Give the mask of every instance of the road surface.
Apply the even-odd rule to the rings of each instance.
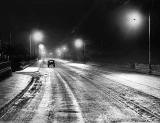
[[[13,102],[8,104],[6,107],[0,110],[0,121],[3,122],[28,123],[71,123],[114,123],[143,122],[160,123],[160,87],[159,82],[160,78],[156,77],[138,74],[117,72],[108,70],[103,68],[99,68],[88,65],[74,63],[61,61],[60,60],[56,62],[56,68],[47,68],[47,64],[43,63],[38,71],[33,74],[33,78],[34,78],[25,91],[15,98]],[[30,72],[29,68],[25,73]]]

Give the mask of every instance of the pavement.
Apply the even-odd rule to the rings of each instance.
[[[26,75],[13,73],[12,76],[1,81],[0,82],[0,108],[4,106],[6,104],[11,100],[25,88],[31,79],[32,77],[30,75]]]
[[[4,106],[6,104],[11,100],[24,89],[25,89],[25,88],[29,83],[30,82],[32,77],[32,73],[37,72],[38,72],[39,68],[38,66],[37,68],[38,63],[36,62],[35,64],[30,67],[25,68],[24,70],[18,71],[12,73],[12,76],[11,76],[0,81],[0,108]]]

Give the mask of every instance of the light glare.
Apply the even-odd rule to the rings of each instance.
[[[42,49],[44,49],[44,45],[43,44],[39,44],[39,48]]]
[[[41,32],[37,31],[38,32],[34,32],[33,35],[33,40],[38,41],[42,41],[43,37],[43,34]]]
[[[76,39],[74,43],[75,47],[77,48],[81,48],[83,46],[83,42],[82,39]]]
[[[68,51],[67,45],[66,47],[65,44],[62,48],[62,49],[64,52]]]
[[[56,54],[60,57],[62,55],[62,51],[58,48],[56,51]]]
[[[142,18],[141,14],[137,11],[130,11],[126,13],[126,19],[127,23],[126,21],[127,26],[133,29],[136,29],[140,27],[142,23]]]

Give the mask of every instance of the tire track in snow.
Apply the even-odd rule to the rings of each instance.
[[[79,105],[72,91],[69,86],[68,86],[66,82],[56,70],[56,74],[57,76],[60,81],[59,80],[59,85],[61,90],[60,90],[62,94],[62,99],[58,101],[60,101],[60,107],[58,111],[56,113],[56,117],[55,122],[64,122],[66,123],[67,121],[69,122],[84,123],[84,119],[83,119],[81,110]]]

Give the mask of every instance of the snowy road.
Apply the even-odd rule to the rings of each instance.
[[[130,74],[118,72],[115,72],[95,67],[89,65],[77,64],[69,62],[64,62],[60,61],[56,63],[56,68],[47,68],[46,64],[42,65],[37,74],[36,79],[23,95],[17,99],[14,103],[10,105],[6,112],[2,112],[0,116],[0,121],[5,122],[11,121],[16,123],[18,122],[23,123],[48,123],[52,122],[59,123],[96,123],[94,122],[101,123],[119,123],[124,122],[126,123],[131,122],[135,123],[136,122],[151,122],[160,123],[160,112],[159,81],[160,79],[157,77],[150,77],[145,75],[135,74]]]

